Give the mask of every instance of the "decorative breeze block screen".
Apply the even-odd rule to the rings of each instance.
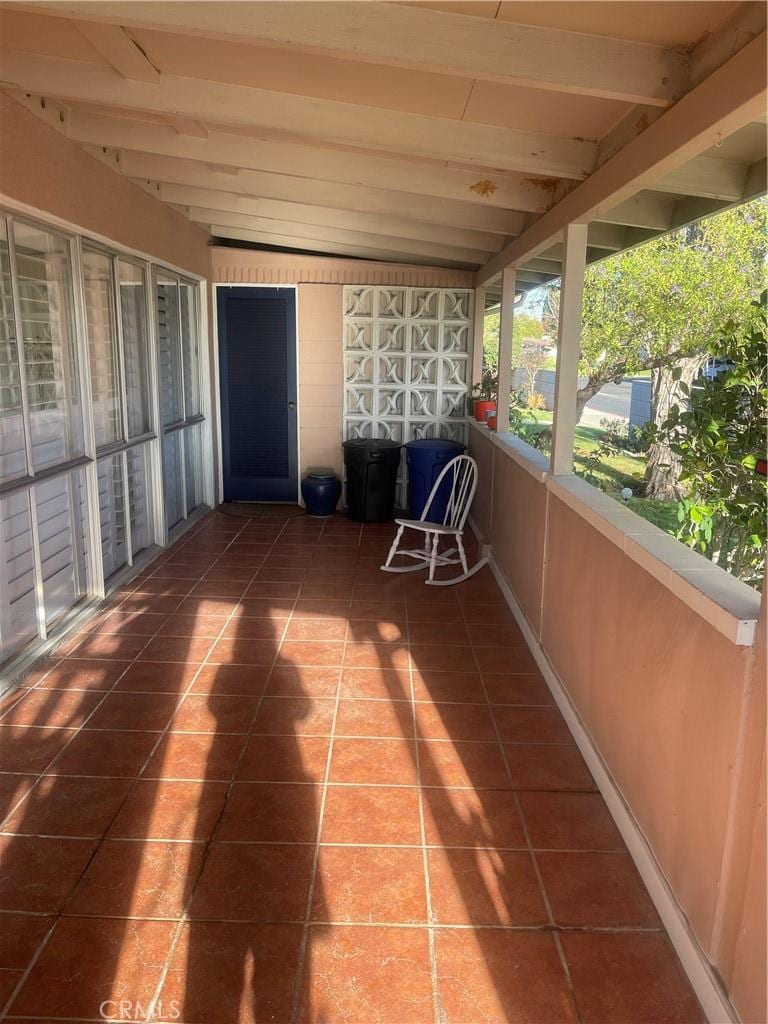
[[[466,443],[466,397],[471,381],[472,305],[474,292],[470,289],[358,286],[344,287],[344,438],[386,438],[402,443],[425,437],[440,437]]]

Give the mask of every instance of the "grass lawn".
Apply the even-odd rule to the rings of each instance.
[[[603,432],[600,427],[579,425],[575,432],[574,459],[574,470],[577,475],[584,477],[612,497],[623,503],[620,493],[623,488],[630,487],[636,496],[642,491],[645,468],[645,455],[624,451],[604,458],[599,466],[591,469],[587,461],[590,454],[598,448]],[[666,532],[674,533],[678,527],[677,514],[677,503],[634,496],[625,503],[629,508]],[[531,432],[539,434],[552,423],[552,413],[547,411],[536,411],[536,421],[530,420],[527,425]]]

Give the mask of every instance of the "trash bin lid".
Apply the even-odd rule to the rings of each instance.
[[[398,448],[402,447],[400,443],[386,439],[372,439],[359,438],[343,441],[343,448],[373,450],[385,450]]]
[[[461,443],[452,440],[436,438],[424,438],[405,443],[406,449],[422,449],[444,451],[464,451],[466,446]]]
[[[336,477],[336,472],[332,468],[326,467],[313,467],[307,470],[306,476],[307,478],[318,479],[330,479]]]

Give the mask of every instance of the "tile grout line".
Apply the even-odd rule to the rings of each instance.
[[[233,765],[224,798],[217,817],[204,844],[203,852],[198,869],[193,882],[190,886],[188,896],[170,942],[169,947],[147,1010],[146,1019],[153,1020],[171,964],[185,925],[188,920],[189,909],[208,859],[215,832],[223,815],[236,778],[238,769],[250,737],[250,732],[244,734],[239,754]],[[276,643],[273,663],[265,681],[251,719],[251,727],[262,705],[271,673],[278,658],[281,644],[281,640]],[[209,649],[209,654],[213,650],[237,611],[240,602],[260,570],[259,566],[228,616],[219,636]],[[285,530],[285,522],[270,546],[270,552]],[[247,526],[247,519],[231,543],[236,540]],[[281,639],[287,628],[288,619],[282,628]],[[192,685],[199,674],[199,669],[193,678]]]
[[[109,688],[103,692],[103,696],[94,706],[79,726],[74,728],[73,734],[70,738],[53,756],[46,766],[40,770],[38,777],[35,783],[14,808],[12,814],[22,802],[27,799],[40,782],[46,775],[80,732],[118,731],[129,732],[138,732],[144,735],[154,732],[154,730],[137,729],[135,730],[92,730],[87,729],[87,723],[106,700],[106,698],[116,692],[116,688],[121,679],[127,674],[131,667],[138,662],[142,653],[157,636],[158,632],[148,635],[145,642],[135,656],[128,663],[125,669],[119,673]],[[152,748],[135,778],[139,778],[144,768],[153,755],[160,740],[167,730],[170,723],[170,719],[165,729],[158,731],[158,740]],[[79,643],[74,649],[63,656],[62,662],[73,659]],[[179,702],[174,710],[174,714],[183,701],[189,691],[189,686],[183,693]],[[203,665],[201,662],[191,681],[190,686],[194,683]],[[104,660],[106,665],[114,661],[121,661],[124,659],[87,659],[90,660]],[[0,823],[0,831],[2,831],[2,824],[8,821],[10,814],[7,814]],[[86,776],[84,777],[105,778],[113,778],[110,776]],[[130,592],[126,597],[139,592],[138,589]],[[87,689],[78,692],[86,693],[91,691]],[[131,791],[126,794],[127,799],[134,787],[131,787]],[[68,688],[64,688],[61,692],[68,692]],[[59,692],[57,689],[51,688],[53,692]],[[86,642],[86,637],[84,637],[81,643]],[[184,664],[175,662],[167,664]],[[54,728],[69,728],[64,726]],[[180,597],[180,602],[185,598]],[[59,777],[69,777],[67,776],[56,776]],[[50,673],[46,673],[44,678]],[[149,664],[155,664],[153,661]],[[24,728],[30,728],[29,725]],[[125,691],[129,693],[132,691]]]
[[[292,1024],[297,1024],[302,1005],[304,977],[312,915],[312,909],[319,865],[322,833],[334,745],[341,688],[342,668],[339,667],[330,738],[326,759],[318,813],[318,818],[306,905],[305,916],[300,944],[292,997],[291,1020]],[[320,535],[326,531],[324,525]],[[362,527],[359,535],[362,536]]]
[[[4,1019],[16,998],[21,991],[29,975],[45,949],[67,906],[73,895],[92,863],[103,841],[116,818],[135,789],[143,771],[169,729],[170,721],[164,730],[160,733],[136,777],[132,779],[124,798],[108,823],[100,839],[93,840],[94,847],[91,853],[63,905],[53,916],[55,918],[51,927],[37,949],[26,969],[0,1011],[0,1022]],[[83,729],[84,725],[112,692],[119,681],[130,668],[130,664],[119,676],[92,710],[81,725],[41,772],[35,785],[29,789],[31,793],[43,777],[43,773],[50,768]],[[188,693],[202,668],[201,664],[194,674],[177,707],[181,704]],[[138,653],[140,654],[148,645],[155,636],[149,637]],[[131,661],[132,665],[137,662],[138,655]],[[136,589],[130,593],[137,593]]]
[[[419,727],[417,717],[417,705],[415,698],[413,659],[411,652],[409,604],[404,580],[402,587],[405,606],[410,694],[412,709],[413,735],[416,779],[418,794],[419,824],[422,861],[422,870],[425,888],[425,899],[427,915],[427,930],[430,966],[434,1024],[443,1024],[445,1018],[440,994],[435,932],[434,927],[435,921],[431,895],[431,884],[424,812],[424,797],[421,772]]]
[[[515,806],[524,836],[526,845],[542,899],[559,961],[564,975],[578,1023],[582,1021],[576,998],[575,990],[569,967],[559,939],[558,928],[538,864],[525,817],[523,813],[518,794],[514,787],[514,781],[504,745],[502,741],[493,705],[489,701],[484,676],[480,669],[480,662],[478,658],[475,645],[471,642],[471,647],[486,698],[497,741],[503,760]],[[466,625],[466,619],[463,603],[460,602],[462,617]]]

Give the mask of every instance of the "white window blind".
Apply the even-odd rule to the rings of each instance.
[[[127,405],[128,436],[132,438],[147,434],[151,429],[150,409],[150,387],[147,324],[147,304],[146,275],[143,268],[124,260],[118,260],[118,270],[123,346],[125,386]]]
[[[37,635],[33,542],[28,491],[20,491],[0,500],[0,558],[2,565],[0,576],[0,656],[5,657]]]
[[[148,479],[149,467],[149,448],[145,445],[129,449],[127,453],[127,469],[131,541],[132,552],[133,556],[148,547],[151,541],[151,526]]]
[[[83,517],[84,499],[82,492],[84,485],[83,474],[77,470],[44,480],[35,486],[35,493],[46,624],[50,624],[79,600],[85,591],[85,566],[84,562],[85,532]]]
[[[19,363],[19,355],[14,316],[11,273],[6,221],[0,217],[0,481],[26,474],[27,466],[22,408],[22,396]]]
[[[101,460],[98,464],[99,507],[103,571],[106,579],[127,562],[127,546],[123,473],[123,454],[117,454]]]
[[[83,270],[94,427],[97,447],[112,444],[121,439],[122,435],[118,345],[114,311],[114,290],[112,258],[104,253],[85,249],[83,253]]]
[[[73,297],[69,247],[66,239],[32,226],[15,222],[14,231],[18,287],[34,468],[41,469],[83,453],[83,436],[72,319]]]
[[[184,417],[181,371],[181,358],[178,301],[178,285],[176,281],[160,280],[157,287],[158,352],[159,360],[160,401],[163,426],[181,421]]]

